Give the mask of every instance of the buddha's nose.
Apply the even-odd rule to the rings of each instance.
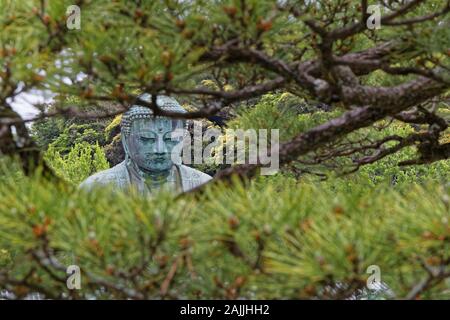
[[[161,137],[159,137],[155,146],[155,153],[158,154],[165,154],[167,151],[166,145],[164,141]]]

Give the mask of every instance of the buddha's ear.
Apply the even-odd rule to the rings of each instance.
[[[122,143],[125,153],[126,157],[129,156],[128,138],[128,136],[126,134],[122,133],[121,134],[121,139]]]

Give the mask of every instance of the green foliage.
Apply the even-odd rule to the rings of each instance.
[[[332,112],[324,112],[308,105],[304,100],[289,93],[281,93],[279,94],[266,94],[251,108],[241,108],[237,117],[229,123],[229,127],[237,129],[280,129],[280,141],[284,142],[289,140],[295,136],[337,116],[342,113],[339,109]]]
[[[144,199],[132,194],[124,194],[105,189],[87,193],[64,184],[51,184],[36,178],[21,178],[5,173],[0,189],[0,252],[8,267],[0,269],[0,288],[6,288],[20,297],[37,291],[51,298],[71,297],[126,298],[306,298],[320,297],[350,298],[366,287],[367,266],[376,265],[381,268],[381,279],[392,291],[383,293],[387,297],[401,298],[428,275],[422,264],[432,268],[444,267],[450,256],[449,188],[435,183],[402,185],[395,190],[382,186],[373,188],[355,184],[353,192],[347,192],[345,186],[334,180],[320,184],[305,180],[301,182],[281,175],[259,178],[246,188],[240,184],[211,186],[201,198],[181,197],[175,201],[169,194],[161,193],[156,198]],[[65,266],[77,264],[82,270],[81,291],[68,291],[65,285]],[[419,293],[422,298],[449,298],[449,287],[443,279]],[[44,269],[39,254],[44,252],[56,259]],[[333,293],[330,289],[339,283],[339,289]]]
[[[266,95],[251,109],[241,109],[237,117],[228,124],[230,128],[239,129],[280,129],[280,142],[285,142],[306,131],[339,116],[342,111],[334,110],[329,112],[319,111],[305,113],[305,102],[297,97],[287,93]],[[361,183],[372,185],[380,183],[393,184],[403,182],[411,183],[429,179],[446,182],[450,179],[450,160],[444,160],[428,165],[418,165],[401,167],[397,164],[404,160],[413,159],[416,155],[415,147],[409,147],[382,159],[373,164],[369,164],[361,167],[358,172],[342,180],[350,185]],[[377,122],[374,126],[358,130],[347,136],[343,142],[352,143],[356,146],[358,141],[362,139],[366,141],[376,141],[388,136],[396,136],[405,137],[414,132],[414,128],[407,124],[398,121],[385,120]],[[347,170],[353,163],[353,157],[336,157],[323,164],[308,165],[304,164],[296,164],[295,168],[306,169],[328,175],[338,174]],[[311,161],[315,154],[320,154],[326,151],[330,145],[319,150],[312,155],[305,156],[299,160]],[[447,130],[442,136],[442,143],[449,139]],[[224,143],[217,148],[225,148]],[[289,168],[284,168],[285,172],[289,172]],[[357,157],[363,155],[356,152]],[[387,146],[394,145],[388,142]]]
[[[109,165],[103,150],[98,144],[92,145],[86,142],[81,142],[74,145],[67,154],[62,154],[52,143],[49,147],[45,154],[45,159],[51,168],[60,176],[74,184],[78,184],[89,176],[98,171],[108,169]]]
[[[43,149],[47,149],[49,145],[59,137],[64,130],[64,120],[57,118],[52,118],[48,119],[41,119],[36,121],[32,124],[30,132],[36,143],[39,147]]]
[[[118,129],[120,127],[121,117],[122,119],[121,115],[117,115],[105,128],[105,138],[110,141],[115,138],[116,134],[114,134]]]
[[[89,124],[74,124],[70,125],[64,129],[62,133],[52,142],[51,146],[60,152],[65,153],[69,152],[71,148],[78,144],[85,142],[93,145],[97,143],[101,146],[105,144],[105,136],[103,132],[104,124],[94,122]]]
[[[30,132],[34,140],[41,149],[46,150],[51,143],[55,148],[64,153],[67,153],[76,143],[87,142],[90,144],[98,143],[102,146],[106,144],[108,137],[103,132],[105,125],[104,123],[97,121],[85,122],[87,121],[77,121],[74,119],[67,120],[59,117],[53,117],[55,118],[41,119],[33,122],[31,128]]]

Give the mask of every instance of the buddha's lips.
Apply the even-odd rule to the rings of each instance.
[[[146,160],[149,161],[161,162],[170,160],[170,157],[166,156],[157,156],[151,155],[146,157]]]

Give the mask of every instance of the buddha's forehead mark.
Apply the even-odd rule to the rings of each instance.
[[[160,121],[156,121],[155,124],[155,128],[159,131],[161,131],[165,129],[165,128],[169,128],[171,127],[171,123],[170,122]]]
[[[160,135],[165,136],[173,131],[172,124],[172,120],[160,119],[138,119],[133,121],[132,130],[133,135],[139,135],[145,137],[152,137],[156,135]]]

